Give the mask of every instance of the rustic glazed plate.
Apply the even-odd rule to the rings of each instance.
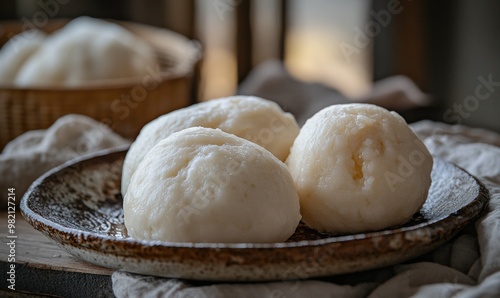
[[[468,224],[475,220],[487,204],[489,197],[486,188],[467,172],[440,159],[435,160],[432,176],[433,181],[426,203],[411,221],[400,227],[375,232],[337,236],[317,232],[301,224],[294,235],[285,243],[259,244],[240,243],[236,244],[179,243],[140,241],[128,238],[123,222],[122,198],[120,192],[120,180],[122,164],[126,151],[122,148],[81,159],[54,169],[36,181],[22,199],[21,210],[27,221],[70,253],[86,261],[102,266],[150,275],[203,280],[246,281],[281,280],[315,277],[355,272],[399,263],[430,251],[447,241]]]

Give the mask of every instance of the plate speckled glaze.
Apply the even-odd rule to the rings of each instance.
[[[394,264],[410,259],[430,251],[452,238],[457,232],[476,219],[487,204],[489,197],[487,189],[467,172],[440,159],[435,159],[432,175],[432,183],[426,203],[411,221],[400,227],[374,232],[336,236],[318,232],[301,224],[294,235],[286,242],[269,244],[173,243],[155,241],[139,241],[128,237],[123,222],[122,198],[120,192],[120,180],[122,164],[126,153],[125,148],[103,152],[65,164],[44,175],[33,184],[21,201],[21,212],[29,223],[74,256],[101,266],[151,275],[202,280],[225,281],[250,281],[281,280],[316,277],[361,271]]]

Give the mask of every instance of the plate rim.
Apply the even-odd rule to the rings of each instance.
[[[477,195],[470,202],[453,213],[448,214],[436,219],[410,226],[383,230],[336,236],[313,240],[304,240],[288,242],[258,243],[206,243],[154,241],[129,238],[117,238],[109,235],[99,234],[93,232],[80,230],[63,226],[48,219],[37,213],[28,206],[29,199],[36,189],[40,185],[51,176],[80,163],[101,157],[114,154],[125,154],[129,147],[128,145],[98,151],[81,156],[64,163],[48,171],[33,182],[23,196],[20,203],[20,209],[21,213],[28,223],[53,240],[51,236],[46,234],[44,230],[39,227],[40,224],[56,230],[66,236],[74,237],[77,236],[86,239],[93,238],[102,241],[124,243],[128,245],[139,245],[145,247],[176,248],[217,249],[279,249],[286,248],[290,249],[314,246],[315,247],[338,243],[366,240],[382,236],[388,236],[402,234],[419,230],[422,226],[431,227],[437,224],[451,222],[460,217],[462,218],[461,223],[465,225],[469,224],[477,219],[487,208],[489,201],[489,192],[485,185],[474,176],[464,169],[457,165],[438,157],[433,156],[434,161],[439,160],[456,168],[462,171],[467,175],[474,179],[479,187]],[[477,213],[468,217],[453,215],[465,211]]]
[[[90,166],[101,165],[105,162],[111,164],[125,158],[127,146],[120,148],[113,148],[89,154],[68,162],[48,172],[34,182],[21,200],[21,212],[27,222],[73,256],[96,265],[141,274],[175,278],[223,282],[252,282],[293,280],[352,273],[398,264],[427,253],[445,243],[458,234],[463,228],[477,220],[486,209],[489,201],[489,191],[477,178],[458,166],[435,156],[447,167],[452,167],[461,172],[451,176],[464,175],[471,182],[475,191],[466,197],[466,204],[452,213],[447,212],[438,217],[411,225],[371,232],[326,237],[322,239],[272,243],[191,243],[138,240],[131,238],[118,238],[108,234],[65,227],[48,219],[28,208],[27,201],[33,190],[52,175],[62,171],[74,171],[78,163],[87,161]],[[104,160],[104,155],[113,155]],[[31,212],[32,217],[26,212],[25,208]]]

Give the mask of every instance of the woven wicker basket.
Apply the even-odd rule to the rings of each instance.
[[[29,130],[49,128],[59,117],[68,114],[80,114],[89,116],[108,125],[114,130],[123,136],[131,139],[136,137],[140,130],[145,124],[161,115],[173,110],[184,107],[190,104],[196,99],[197,82],[195,72],[202,53],[198,44],[168,30],[127,22],[117,22],[153,45],[158,56],[159,64],[156,69],[150,68],[155,80],[149,79],[148,86],[143,80],[127,79],[105,80],[98,83],[86,84],[78,87],[30,88],[17,88],[13,86],[0,85],[0,150],[14,138]],[[0,45],[4,44],[9,38],[23,30],[21,22],[2,22],[0,26]],[[63,26],[68,20],[54,20],[40,30],[51,32]],[[120,100],[127,97],[131,98],[128,102]]]

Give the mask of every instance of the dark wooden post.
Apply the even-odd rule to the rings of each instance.
[[[195,0],[186,0],[180,1],[170,0],[166,0],[166,8],[165,23],[166,27],[187,37],[191,39],[196,39],[196,25],[195,10],[196,12]]]
[[[288,27],[288,9],[289,5],[288,0],[280,0],[280,24],[278,42],[278,47],[279,47],[278,51],[279,59],[282,61],[284,61],[286,53],[286,35]]]
[[[248,75],[253,66],[252,51],[252,40],[251,17],[250,15],[251,11],[251,0],[242,0],[236,7],[236,30],[235,34],[236,48],[237,72],[238,84]]]

